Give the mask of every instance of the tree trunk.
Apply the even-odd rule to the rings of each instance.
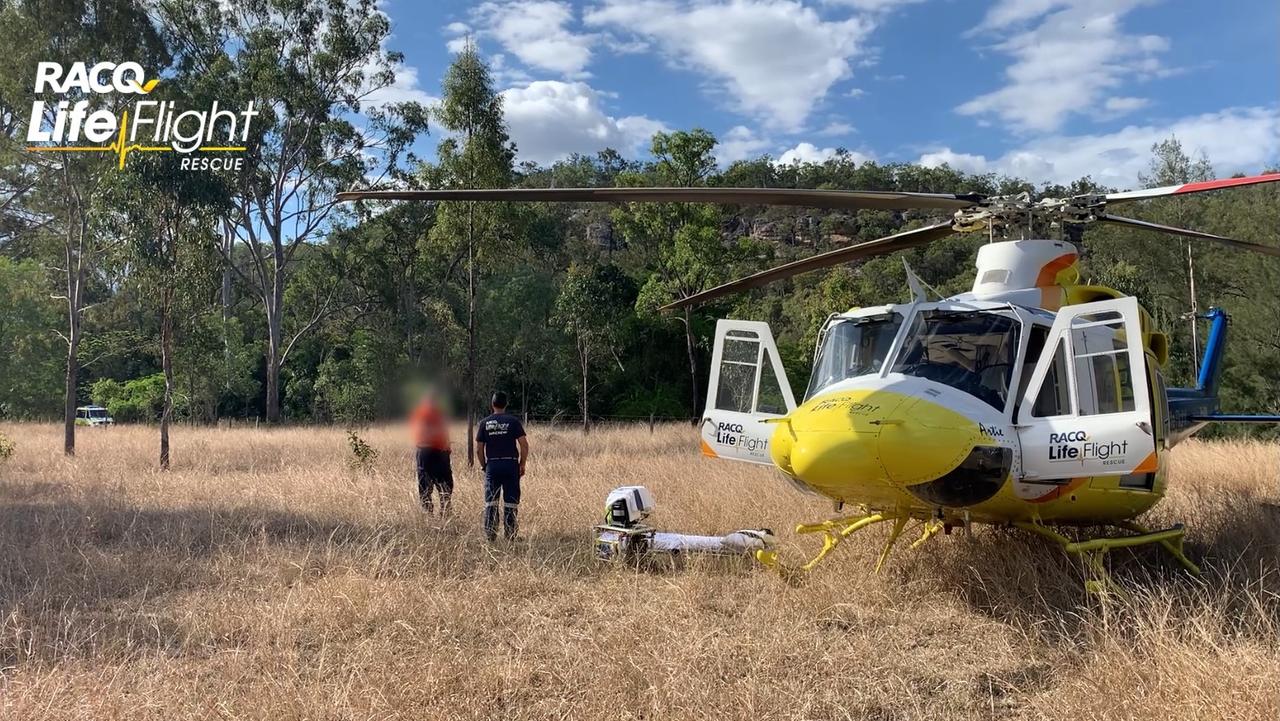
[[[162,291],[160,328],[161,334],[161,361],[165,384],[162,411],[160,421],[160,440],[159,463],[161,470],[168,471],[170,467],[170,445],[169,432],[173,409],[174,377],[172,365],[173,345],[173,332],[172,309],[173,287],[166,287]]]
[[[67,338],[68,352],[64,383],[64,455],[75,456],[76,428],[76,408],[78,384],[78,349],[82,332],[82,296],[85,274],[85,238],[87,231],[85,214],[80,203],[80,195],[71,182],[67,166],[63,165],[63,178],[71,192],[69,194],[74,201],[75,219],[69,214],[67,232],[65,239],[65,267],[67,286],[68,333]],[[73,235],[73,229],[78,229],[78,236]]]
[[[229,322],[231,316],[233,280],[232,256],[233,258],[235,236],[233,232],[223,231],[223,252],[224,260],[222,274],[220,294],[220,300],[223,323]],[[226,344],[224,332],[224,353],[229,353],[229,349]]]
[[[278,263],[272,278],[272,287],[267,295],[267,306],[266,310],[268,329],[268,341],[266,353],[266,390],[265,415],[268,423],[278,423],[281,417],[279,380],[283,350],[282,316],[284,297],[284,278],[281,270],[282,264]]]
[[[695,349],[695,340],[692,330],[690,309],[686,307],[684,311],[684,319],[687,353],[690,373],[692,396],[691,417],[696,421],[700,411],[699,405],[700,401]]]
[[[468,418],[467,435],[467,453],[468,467],[474,466],[475,451],[474,447],[475,425],[477,421],[476,364],[476,299],[477,295],[475,265],[473,214],[474,208],[473,204],[468,205],[468,296],[467,339],[467,414]]]
[[[68,456],[75,456],[77,391],[78,379],[78,345],[80,341],[80,324],[73,310],[68,339],[68,352],[65,377],[64,396],[64,453]]]
[[[589,354],[586,345],[579,339],[578,346],[580,359],[582,380],[581,403],[581,410],[584,435],[589,434],[590,429],[589,408],[588,396]]]

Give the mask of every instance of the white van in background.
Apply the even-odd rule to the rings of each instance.
[[[114,425],[114,420],[108,414],[106,409],[100,406],[94,405],[84,406],[76,408],[76,425],[95,427],[96,426]]]

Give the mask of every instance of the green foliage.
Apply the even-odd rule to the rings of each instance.
[[[54,418],[61,412],[60,395],[67,346],[54,331],[60,321],[58,304],[50,299],[44,272],[34,260],[13,261],[0,255],[0,418]]]
[[[0,3],[0,85],[0,108],[27,108],[36,61],[127,57],[164,76],[155,99],[258,109],[244,174],[180,173],[173,154],[134,154],[123,173],[109,159],[24,152],[22,112],[0,142],[0,417],[47,418],[59,415],[70,325],[83,324],[74,356],[81,368],[77,394],[91,396],[121,421],[155,419],[169,356],[175,412],[206,422],[231,414],[359,424],[391,416],[405,377],[428,376],[465,389],[468,402],[499,386],[515,394],[513,407],[537,415],[694,416],[700,409],[714,321],[725,316],[768,321],[796,395],[805,388],[817,330],[830,313],[906,299],[904,257],[923,280],[945,295],[968,290],[981,237],[957,236],[902,253],[799,276],[676,315],[656,312],[670,301],[776,265],[936,221],[936,213],[646,203],[621,205],[410,203],[375,208],[335,204],[335,191],[381,179],[440,188],[510,187],[723,186],[1069,195],[1107,190],[1086,177],[1064,186],[1037,187],[1023,179],[900,163],[863,162],[846,151],[818,163],[753,158],[718,167],[716,137],[702,128],[657,133],[643,159],[626,159],[614,150],[570,156],[545,167],[516,163],[497,84],[474,46],[457,54],[442,80],[442,101],[431,116],[442,129],[434,163],[403,162],[428,120],[428,110],[414,103],[368,104],[367,93],[393,84],[400,57],[385,49],[390,27],[375,0],[252,0],[229,12],[216,0],[171,0],[153,5],[75,0],[69,3]],[[1190,274],[1194,266],[1196,307],[1224,306],[1233,316],[1222,394],[1224,408],[1241,412],[1280,412],[1278,262],[1208,244],[1095,224],[1085,234],[1084,280],[1136,294],[1171,338],[1170,384],[1187,386],[1193,378]],[[1130,215],[1274,245],[1280,244],[1280,188],[1258,187],[1132,205]],[[1212,166],[1171,139],[1155,145],[1145,185],[1165,185],[1209,178]]]
[[[363,439],[354,431],[348,431],[348,442],[351,454],[347,461],[348,465],[351,469],[363,472],[369,472],[378,459],[379,451]]]
[[[380,338],[365,331],[359,331],[345,344],[327,356],[320,364],[315,374],[314,393],[318,413],[324,418],[347,424],[366,423],[378,418],[380,410],[389,405],[389,396],[395,391],[392,383],[396,376],[390,364],[392,358],[380,344]]]
[[[95,404],[105,407],[109,415],[118,423],[144,423],[157,421],[163,408],[165,384],[163,375],[158,373],[120,383],[111,379],[100,379],[91,385],[90,397]]]
[[[624,394],[617,402],[609,415],[626,420],[640,421],[650,417],[658,419],[674,419],[687,417],[687,411],[684,403],[671,386],[662,386],[654,390],[635,388]]]

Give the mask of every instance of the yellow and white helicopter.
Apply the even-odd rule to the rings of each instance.
[[[1102,555],[1113,548],[1159,543],[1192,573],[1199,569],[1182,551],[1182,526],[1152,532],[1133,521],[1164,496],[1166,450],[1213,422],[1280,422],[1280,416],[1221,415],[1217,395],[1229,320],[1221,309],[1209,310],[1210,328],[1196,388],[1166,388],[1161,369],[1167,360],[1168,340],[1137,300],[1110,288],[1080,284],[1077,246],[1063,239],[993,240],[1034,227],[1073,229],[1097,221],[1213,241],[1279,257],[1280,248],[1108,214],[1108,205],[1280,180],[1277,174],[1032,202],[1028,196],[749,188],[614,188],[388,191],[359,191],[340,194],[342,199],[609,202],[686,202],[861,209],[928,209],[954,211],[950,220],[804,258],[677,301],[667,308],[681,308],[821,268],[926,244],[957,232],[984,232],[994,239],[977,252],[977,276],[971,292],[933,301],[908,268],[912,301],[834,313],[820,332],[809,388],[797,404],[767,323],[721,319],[717,325],[700,439],[706,456],[777,466],[797,487],[832,499],[843,516],[797,527],[797,533],[823,533],[822,551],[800,568],[808,571],[852,532],[889,521],[893,527],[875,568],[879,569],[910,521],[919,524],[917,546],[939,532],[978,523],[1023,527],[1085,557],[1103,580]],[[1053,526],[1116,527],[1125,534],[1073,541]],[[757,553],[766,565],[780,565],[772,551]]]

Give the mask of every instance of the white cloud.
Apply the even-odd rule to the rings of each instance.
[[[1186,152],[1194,156],[1204,153],[1213,164],[1218,175],[1225,176],[1238,172],[1256,172],[1280,163],[1280,106],[1231,109],[1183,118],[1164,125],[1130,126],[1112,133],[1069,136],[1059,135],[1036,139],[996,159],[956,152],[946,148],[921,155],[919,162],[933,167],[947,162],[954,168],[974,172],[998,172],[1026,178],[1032,181],[1067,183],[1087,175],[1103,185],[1119,188],[1136,187],[1138,175],[1147,169],[1153,144],[1173,136],[1180,140]]]
[[[392,85],[373,91],[362,100],[362,107],[378,107],[389,103],[410,102],[418,102],[430,107],[439,102],[439,98],[428,93],[420,87],[417,67],[407,65],[399,65],[394,69],[395,79]],[[375,64],[369,64],[363,69],[367,79],[380,69]]]
[[[837,151],[834,147],[820,148],[808,142],[801,142],[794,147],[783,152],[778,159],[778,164],[804,163],[820,163],[834,156]]]
[[[845,136],[855,132],[856,128],[852,125],[846,122],[840,121],[834,121],[829,123],[816,133],[817,135],[825,137],[836,137]]]
[[[982,173],[987,172],[989,164],[985,156],[954,152],[949,148],[943,148],[936,151],[922,154],[917,162],[925,167],[934,168],[947,165],[954,169],[970,173]]]
[[[874,24],[865,17],[856,16],[841,20],[826,20],[813,9],[792,0],[605,0],[585,14],[586,24],[641,38],[660,49],[670,65],[703,74],[713,81],[712,87],[727,97],[734,109],[762,119],[768,127],[797,131],[834,84],[852,74],[849,60],[863,53],[863,42]]]
[[[825,4],[846,6],[861,10],[871,12],[887,12],[908,5],[924,2],[924,0],[824,0]]]
[[[739,125],[729,130],[723,137],[719,138],[715,150],[716,158],[719,164],[727,165],[740,160],[756,158],[766,152],[773,144],[771,140],[760,135],[752,129]]]
[[[781,165],[796,163],[821,163],[838,155],[842,155],[857,164],[868,162],[875,159],[871,156],[857,151],[841,150],[831,147],[820,148],[809,142],[800,142],[794,147],[785,151],[778,157],[776,164]]]
[[[512,139],[516,142],[520,159],[543,163],[553,162],[574,152],[593,153],[609,146],[625,154],[636,154],[646,147],[653,134],[667,128],[662,122],[643,116],[611,117],[602,108],[602,93],[581,82],[544,81],[531,82],[527,86],[503,90],[504,110]]]
[[[986,117],[994,115],[1019,130],[1050,132],[1058,130],[1071,114],[1092,114],[1095,108],[1104,107],[1111,118],[1142,107],[1142,98],[1111,96],[1114,91],[1125,84],[1169,72],[1157,57],[1169,47],[1166,37],[1124,33],[1120,23],[1125,14],[1153,0],[999,0],[974,32],[1000,33],[1005,39],[994,48],[1011,56],[1013,61],[1005,72],[1006,84],[997,90],[973,98],[956,108],[961,114]]]
[[[1134,111],[1145,107],[1149,104],[1149,100],[1145,98],[1133,97],[1114,96],[1106,99],[1103,105],[1104,110],[1109,113],[1122,114]]]
[[[596,39],[593,35],[575,33],[567,27],[574,21],[572,6],[568,3],[552,0],[504,0],[500,2],[484,2],[471,13],[484,35],[495,38],[508,51],[528,66],[570,77],[583,77],[592,56],[591,47]]]

